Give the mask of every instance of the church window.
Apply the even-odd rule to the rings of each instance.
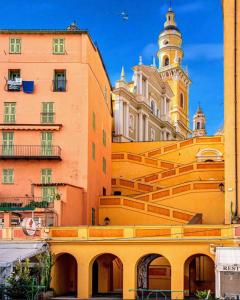
[[[163,58],[163,66],[168,66],[170,64],[169,57],[167,56]]]
[[[199,130],[201,126],[199,125],[201,125],[200,122],[197,122],[197,130]]]
[[[130,130],[134,130],[134,115],[133,114],[129,114],[129,126]]]
[[[155,113],[155,103],[152,99],[151,104],[151,110],[154,115]]]
[[[184,96],[182,92],[180,95],[180,104],[181,108],[184,108]]]
[[[155,130],[151,128],[151,141],[155,141],[156,137],[155,136]]]

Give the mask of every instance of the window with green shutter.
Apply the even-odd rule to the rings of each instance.
[[[65,52],[65,39],[63,38],[54,38],[53,41],[53,54],[64,54]]]
[[[5,102],[4,105],[4,123],[15,123],[16,119],[16,103],[10,102]]]
[[[103,136],[102,137],[103,141],[103,145],[106,146],[106,132],[103,128],[103,134],[102,132]]]
[[[52,186],[45,186],[47,187],[42,187],[42,195],[43,201],[47,201],[50,202],[55,200],[56,196],[56,187]]]
[[[10,38],[9,44],[10,42],[9,49],[9,53],[14,54],[20,54],[21,52],[21,38]]]
[[[3,169],[2,172],[2,183],[5,184],[14,184],[14,170],[12,169]]]
[[[96,115],[94,111],[92,114],[92,126],[95,131],[96,129]]]
[[[2,132],[2,154],[5,155],[13,155],[14,153],[14,132]]]
[[[95,160],[96,158],[96,148],[95,143],[92,143],[92,159]]]
[[[42,155],[47,155],[45,156],[52,155],[52,147],[53,133],[51,132],[42,132],[41,137],[41,141]]]
[[[105,174],[106,174],[106,166],[107,168],[106,161],[106,160],[103,156],[102,165],[102,169]]]
[[[43,184],[47,184],[52,183],[52,169],[46,168],[47,169],[42,169],[41,172],[41,183]]]
[[[54,123],[54,103],[52,102],[43,102],[42,105],[41,122],[44,123]]]

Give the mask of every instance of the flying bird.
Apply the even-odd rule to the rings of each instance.
[[[129,16],[127,11],[125,10],[121,12],[120,15],[124,21],[128,21],[129,20]]]

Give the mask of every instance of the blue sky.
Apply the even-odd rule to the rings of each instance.
[[[131,67],[138,63],[139,54],[143,56],[143,63],[150,64],[152,55],[156,52],[158,36],[163,27],[169,0],[59,0],[10,0],[0,7],[0,28],[9,29],[14,28],[55,29],[64,29],[75,19],[81,29],[88,29],[101,50],[112,84],[119,76],[123,64],[129,80],[132,76]],[[197,108],[199,101],[207,117],[207,128],[208,134],[212,134],[223,124],[223,58],[222,13],[220,0],[173,0],[173,8],[176,14],[176,20],[184,39],[183,48],[185,52],[184,66],[188,66],[189,71],[192,81],[190,92],[190,119]],[[126,9],[129,14],[129,21],[123,21],[119,14]]]

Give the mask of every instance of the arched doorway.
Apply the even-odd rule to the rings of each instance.
[[[193,255],[186,260],[184,267],[184,288],[187,296],[194,296],[197,291],[201,291],[205,290],[214,293],[215,289],[215,267],[214,262],[209,256],[201,254]]]
[[[168,260],[162,255],[153,253],[146,255],[140,259],[137,265],[137,289],[142,290],[140,289],[168,291],[171,290],[171,266]],[[171,293],[164,292],[166,295]],[[141,293],[139,291],[139,296]]]
[[[92,268],[92,297],[98,297],[100,296],[105,297],[117,297],[121,298],[123,290],[123,265],[120,259],[116,256],[112,254],[106,253],[108,254],[103,254],[99,256],[93,261]]]
[[[55,266],[55,291],[57,296],[77,296],[77,262],[74,256],[70,254],[66,253],[64,253],[57,256]]]

